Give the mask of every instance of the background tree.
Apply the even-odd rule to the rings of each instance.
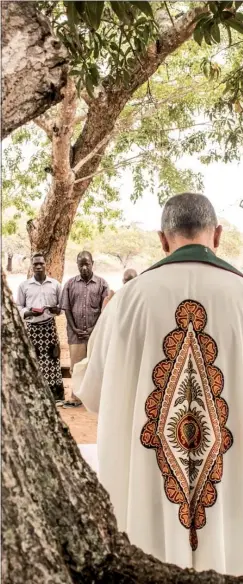
[[[168,3],[164,3],[162,11],[155,2],[157,26],[152,29],[151,12],[142,19],[130,10],[132,17],[124,10],[125,3],[119,3],[124,9],[116,15],[107,3],[101,18],[97,18],[97,9],[77,22],[69,14],[66,19],[52,11],[64,39],[63,28],[68,26],[71,33],[71,43],[67,41],[74,77],[69,77],[63,101],[55,111],[40,117],[36,121],[51,141],[50,163],[45,167],[49,174],[49,190],[37,215],[29,225],[29,233],[32,251],[40,249],[45,253],[49,272],[58,279],[62,277],[65,251],[69,233],[80,202],[92,183],[101,191],[108,183],[99,175],[105,172],[109,179],[116,174],[117,167],[132,163],[136,188],[133,194],[134,199],[141,193],[149,178],[152,185],[154,173],[158,168],[159,196],[162,203],[172,190],[180,190],[185,186],[198,189],[201,185],[200,178],[187,171],[179,172],[174,162],[181,154],[183,141],[183,151],[203,151],[207,139],[199,131],[196,136],[189,135],[181,142],[176,134],[173,140],[170,132],[181,131],[192,124],[192,113],[198,106],[195,100],[190,106],[176,105],[177,88],[172,78],[163,79],[169,66],[166,59],[189,38],[194,29],[203,26],[203,36],[209,44],[215,37],[214,26],[218,26],[227,7],[230,4],[230,19],[237,20],[237,27],[241,28],[240,18],[235,12],[237,3],[227,3],[220,17],[212,12],[206,3],[190,10],[182,2],[182,16],[178,11],[177,6],[173,8],[174,14],[165,12]],[[242,139],[242,134],[235,129],[236,117],[234,113],[225,117],[231,133],[238,137],[234,152],[239,152],[238,145]],[[222,124],[212,130],[211,139],[217,139],[220,145],[225,142]],[[187,49],[184,56],[184,69],[191,81],[190,91],[192,96],[193,64],[188,66],[188,54]],[[86,88],[80,105],[73,80],[77,77]],[[101,39],[109,37],[107,49],[104,42],[97,48],[97,29],[101,21]],[[166,63],[162,71],[148,84],[148,80],[162,63]],[[216,77],[220,69],[213,63],[207,64],[207,70],[213,71]],[[99,69],[92,69],[95,49],[98,53]],[[143,30],[147,30],[146,45],[139,44],[139,39],[145,35]],[[111,152],[102,160],[108,141],[111,145]],[[160,86],[163,91],[168,80],[168,92],[165,98],[161,93]],[[133,160],[128,155],[133,144],[135,150]],[[195,18],[208,15],[201,25]],[[89,53],[85,68],[83,56],[88,49]],[[115,31],[115,40],[111,40],[109,31]],[[141,121],[141,113],[146,109],[148,114]],[[129,104],[122,116],[117,120],[127,102]],[[86,3],[98,7],[103,2]],[[58,10],[63,11],[63,3],[58,4]],[[77,48],[77,34],[82,47]],[[47,11],[54,7],[45,3]],[[88,83],[93,70],[93,82]],[[67,2],[69,9],[75,3]],[[113,44],[115,58],[111,56]],[[163,100],[166,106],[160,110]],[[130,128],[132,136],[126,136]],[[146,163],[147,177],[143,169]],[[158,94],[153,97],[154,87]],[[114,70],[115,59],[118,65]],[[214,156],[223,156],[220,152]],[[98,170],[101,161],[102,167]],[[122,39],[120,33],[122,27]]]
[[[243,235],[236,227],[232,225],[224,219],[220,221],[223,226],[223,232],[220,246],[219,251],[219,255],[224,259],[229,261],[234,260],[238,258],[242,258],[242,267],[243,265]]]
[[[121,266],[125,269],[131,259],[143,253],[143,245],[144,241],[143,232],[137,229],[128,227],[124,227],[117,230],[106,230],[104,234],[98,240],[96,244],[101,253],[112,256],[117,258],[121,264]]]
[[[133,226],[129,226],[127,227],[121,227],[117,229],[106,229],[103,234],[97,237],[94,244],[94,249],[100,253],[112,256],[118,259],[121,265],[124,269],[136,258],[144,259],[149,263],[159,260],[162,256],[162,251],[158,236],[156,232],[147,232]]]
[[[2,324],[3,347],[2,356],[3,377],[2,394],[2,424],[3,430],[2,453],[2,496],[3,502],[2,525],[2,577],[5,584],[45,584],[48,580],[54,584],[88,584],[92,582],[103,584],[151,584],[174,583],[189,584],[236,584],[242,582],[242,577],[221,576],[214,572],[197,573],[192,570],[184,570],[172,565],[163,564],[130,544],[126,535],[118,532],[116,522],[108,495],[99,483],[95,474],[81,456],[77,446],[59,415],[49,388],[42,380],[34,353],[28,341],[24,325],[4,280],[2,286],[3,319]]]

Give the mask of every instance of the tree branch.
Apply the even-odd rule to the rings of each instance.
[[[77,163],[75,167],[74,165],[73,171],[75,174],[89,161],[93,158],[104,145],[106,145],[109,140],[111,136],[111,134],[107,134],[95,147],[93,150]]]
[[[120,163],[119,163],[115,166],[106,167],[101,169],[94,173],[86,176],[79,179],[75,180],[74,184],[76,185],[77,184],[87,180],[105,172],[108,170],[115,170],[120,167],[125,166],[131,162],[132,162],[139,158],[144,157],[150,153],[148,152],[137,155]]]
[[[58,179],[71,172],[70,163],[70,146],[77,106],[77,94],[75,85],[73,79],[69,77],[66,86],[63,91],[64,97],[63,101],[60,106],[60,109],[57,121],[53,126],[53,166],[54,176]]]
[[[52,140],[53,134],[53,123],[51,123],[51,121],[47,116],[43,115],[40,116],[34,119],[34,123],[43,130],[44,130],[50,140]]]
[[[68,56],[65,48],[53,34],[48,19],[39,13],[36,2],[30,1],[6,2],[1,2],[2,12],[2,66],[3,70],[2,103],[2,139],[15,129],[41,115],[53,105],[62,100],[61,89],[66,84],[68,68]]]
[[[190,37],[195,27],[194,19],[197,15],[209,11],[206,5],[200,5],[187,13],[177,20],[175,26],[169,26],[167,30],[163,32],[162,38],[156,43],[149,47],[145,55],[140,57],[140,62],[136,62],[130,77],[130,82],[126,88],[121,84],[118,86],[112,77],[108,76],[103,83],[103,87],[104,91],[99,93],[98,97],[91,101],[85,125],[82,132],[74,145],[74,163],[75,173],[78,174],[77,179],[82,178],[81,170],[94,156],[93,151],[97,152],[96,147],[101,148],[107,143],[106,136],[112,133],[116,120],[123,108],[134,92],[139,87],[156,71],[159,66],[165,59],[169,55]],[[95,170],[100,162],[95,158]],[[89,169],[85,169],[85,175],[90,175]]]

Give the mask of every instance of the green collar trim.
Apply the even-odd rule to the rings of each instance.
[[[189,244],[178,249],[173,253],[169,256],[161,260],[157,263],[147,270],[148,271],[158,268],[164,265],[183,262],[190,262],[205,263],[213,266],[233,273],[239,276],[243,277],[242,273],[230,264],[219,258],[208,248],[198,244]]]

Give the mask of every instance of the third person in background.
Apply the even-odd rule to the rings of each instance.
[[[138,274],[137,274],[136,270],[130,268],[126,270],[125,271],[123,277],[123,284],[125,284],[133,279],[137,277]]]

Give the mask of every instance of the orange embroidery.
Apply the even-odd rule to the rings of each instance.
[[[179,518],[182,525],[189,530],[189,538],[192,549],[196,551],[198,544],[197,530],[203,528],[206,523],[205,508],[215,505],[217,497],[216,484],[221,481],[223,474],[223,456],[233,444],[232,433],[225,427],[228,417],[228,405],[221,395],[224,385],[223,373],[214,364],[217,354],[217,344],[204,330],[207,322],[207,316],[204,307],[196,301],[186,300],[179,305],[175,314],[177,327],[164,338],[163,347],[166,358],[155,366],[152,377],[155,388],[146,400],[145,409],[148,420],[144,426],[140,436],[142,445],[156,450],[157,463],[164,478],[164,488],[169,501],[179,505]]]

